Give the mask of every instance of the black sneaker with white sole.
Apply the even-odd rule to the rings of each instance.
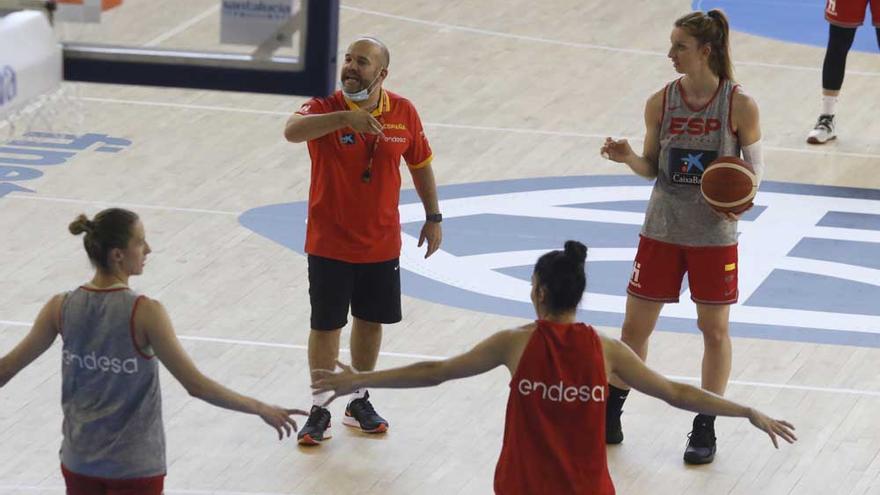
[[[369,400],[369,393],[365,392],[365,396],[351,401],[346,408],[343,420],[343,424],[347,426],[360,429],[362,432],[374,434],[383,433],[387,431],[389,427],[389,423],[377,413]]]
[[[317,445],[327,439],[331,438],[330,427],[331,414],[327,409],[313,404],[308,418],[305,424],[300,430],[297,435],[299,445]]]
[[[698,465],[711,463],[714,459],[716,451],[716,440],[714,428],[714,417],[699,414],[694,419],[692,432],[688,435],[689,439],[684,456],[684,461],[688,464]]]

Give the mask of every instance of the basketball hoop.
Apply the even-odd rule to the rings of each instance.
[[[62,51],[46,13],[33,10],[22,10],[0,17],[0,81],[0,141],[4,141],[34,130],[45,132],[69,132],[78,128],[83,114],[80,102],[75,96],[76,86],[62,85]]]

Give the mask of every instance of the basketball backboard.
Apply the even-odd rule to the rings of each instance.
[[[63,49],[64,80],[299,95],[327,95],[335,89],[339,0],[148,0],[147,0],[63,0],[67,5],[60,4],[55,23]],[[76,6],[69,2],[79,3],[84,17],[91,17],[87,24],[76,18]],[[147,32],[142,28],[148,19],[150,25],[162,25],[164,30]],[[99,11],[100,21],[94,22],[94,9]]]

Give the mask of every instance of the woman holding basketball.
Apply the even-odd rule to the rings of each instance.
[[[577,241],[566,241],[564,249],[545,253],[536,262],[532,276],[531,297],[537,320],[520,327],[497,332],[464,354],[440,361],[426,361],[399,368],[359,373],[339,362],[343,371],[315,370],[313,387],[317,393],[334,392],[330,400],[363,387],[405,388],[434,386],[446,381],[480,374],[504,365],[511,374],[502,447],[495,473],[494,488],[495,494],[572,494],[613,495],[615,490],[608,470],[604,432],[607,375],[616,374],[636,389],[681,408],[713,414],[748,418],[754,426],[766,432],[778,448],[777,435],[789,443],[796,441],[792,425],[692,386],[671,381],[648,368],[631,349],[619,341],[599,334],[593,327],[576,321],[577,309],[584,293],[586,282],[584,270],[587,248]]]
[[[728,331],[730,305],[737,301],[737,215],[716,213],[703,199],[700,189],[702,171],[717,157],[743,154],[745,161],[752,165],[760,181],[763,169],[760,142],[761,136],[757,104],[734,82],[729,46],[729,28],[726,16],[718,9],[707,12],[692,12],[675,21],[668,55],[680,77],[649,97],[645,109],[646,134],[642,156],[636,154],[627,141],[607,138],[601,149],[602,155],[613,161],[625,163],[638,175],[655,180],[629,285],[622,339],[643,359],[647,357],[648,341],[664,304],[678,302],[683,276],[687,271],[691,298],[697,305],[698,326],[703,335],[702,388],[723,396],[729,378],[731,363],[731,344]],[[696,464],[712,463],[716,449],[713,415],[697,415],[684,456],[686,462]],[[623,438],[620,417],[628,391],[622,381],[612,376],[607,411],[607,443],[620,443]]]
[[[0,360],[0,387],[50,347],[58,335],[62,335],[62,380],[63,438],[60,452],[61,466],[69,495],[89,495],[104,494],[157,495],[162,494],[166,467],[157,357],[191,395],[219,407],[256,415],[278,432],[279,439],[297,429],[291,416],[305,411],[271,406],[230,390],[202,374],[180,344],[167,313],[159,302],[133,292],[128,286],[129,277],[142,273],[150,248],[146,240],[143,226],[135,212],[115,208],[102,211],[92,221],[81,214],[68,228],[73,235],[85,233],[84,247],[96,271],[91,281],[73,290],[52,297],[41,310],[29,334],[10,352]]]

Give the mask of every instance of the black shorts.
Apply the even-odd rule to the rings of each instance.
[[[375,263],[350,263],[308,254],[309,293],[311,306],[311,328],[315,330],[333,330],[345,327],[350,305],[352,316],[365,321],[380,323],[396,323],[402,320],[399,259]]]

